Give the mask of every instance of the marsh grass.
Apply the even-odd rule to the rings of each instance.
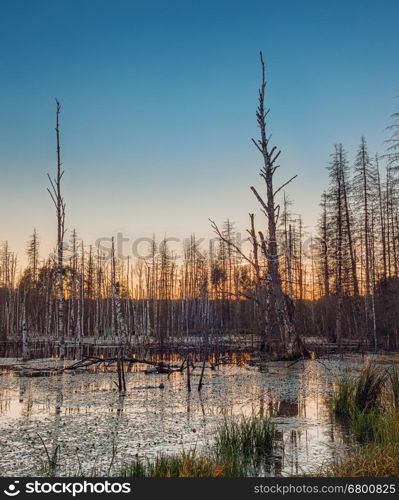
[[[355,379],[354,384],[354,405],[359,411],[366,412],[378,408],[381,404],[381,399],[388,375],[387,370],[382,369],[375,364],[371,363],[361,372],[360,376]]]
[[[380,413],[380,411],[374,408],[368,411],[361,411],[356,407],[351,410],[350,419],[350,424],[351,428],[361,442],[370,442],[375,440],[381,426],[381,420],[382,416]]]
[[[345,377],[338,382],[338,387],[333,395],[331,404],[334,414],[343,418],[363,445],[349,454],[347,458],[337,464],[322,469],[321,474],[342,477],[368,477],[399,476],[399,372],[396,366],[385,369],[372,364],[364,369],[358,377]]]
[[[108,474],[123,477],[241,477],[253,475],[260,470],[264,470],[268,465],[276,445],[277,436],[275,426],[268,418],[248,417],[242,417],[237,420],[225,419],[222,424],[214,429],[215,442],[206,452],[198,453],[195,448],[172,455],[159,454],[155,459],[138,458],[120,467],[115,467],[117,449],[114,445],[112,458],[108,468]],[[39,437],[43,447],[44,457],[41,461],[41,471],[44,476],[54,476],[59,468],[61,460],[61,450],[59,446],[51,454],[40,435]],[[77,471],[66,471],[68,476],[85,477],[99,477],[99,471],[95,463],[90,470],[84,472],[78,456],[77,457]]]
[[[375,421],[374,431],[373,436],[373,442],[379,445],[383,446],[387,446],[391,444],[396,445],[397,452],[399,455],[399,411],[394,409],[386,411],[380,415],[378,420]]]
[[[268,456],[272,452],[276,432],[275,425],[267,418],[247,417],[243,417],[239,420],[227,419],[216,429],[215,436],[215,446],[216,452],[219,457],[228,457],[232,455],[241,455],[242,458],[247,459],[253,457],[261,457]]]
[[[194,449],[190,451],[182,453],[178,455],[159,455],[154,461],[137,459],[124,466],[120,472],[120,477],[215,477],[222,477],[226,475],[227,468],[219,463],[211,456],[198,456]]]
[[[362,428],[361,414],[367,415],[366,419],[370,418],[372,422],[373,417],[378,415],[383,411],[387,401],[392,399],[395,381],[389,384],[390,376],[390,372],[371,362],[357,377],[346,376],[338,381],[337,388],[333,394],[331,401],[331,406],[335,415],[347,418],[354,422],[358,422],[358,427]]]
[[[59,445],[56,446],[52,452],[47,447],[41,435],[37,433],[37,435],[42,443],[45,454],[45,459],[41,459],[41,468],[40,466],[41,471],[45,476],[52,477],[56,476],[57,470],[59,466],[60,456],[60,452],[61,450]]]
[[[174,455],[160,455],[154,460],[148,460],[136,459],[122,468],[120,475],[124,477],[242,477],[254,474],[260,465],[264,466],[271,457],[275,446],[276,432],[275,427],[268,418],[248,417],[242,417],[238,420],[225,419],[222,424],[215,429],[215,443],[206,453],[199,454],[194,450]]]
[[[388,371],[388,377],[393,404],[394,407],[398,410],[399,410],[399,370],[397,366],[391,366],[389,370]]]
[[[351,377],[345,376],[338,382],[337,387],[332,396],[331,402],[331,406],[333,411],[335,415],[343,417],[350,417],[353,406],[354,399],[355,385],[355,380]]]
[[[309,475],[318,477],[322,476],[333,477],[398,477],[399,471],[399,455],[397,445],[393,444],[383,446],[374,444],[370,444],[349,453],[346,459],[335,464],[329,464],[322,467],[320,469]]]

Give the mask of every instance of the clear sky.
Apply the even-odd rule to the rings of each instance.
[[[294,202],[294,211],[301,213],[310,229],[316,220],[320,195],[327,183],[326,165],[334,143],[343,142],[352,159],[361,134],[365,134],[372,152],[382,152],[389,116],[395,109],[399,83],[399,3],[395,1],[229,1],[41,0],[34,1],[2,0],[0,20],[0,166],[1,170],[0,237],[21,255],[34,226],[41,234],[42,254],[51,249],[55,239],[55,216],[46,188],[46,173],[55,169],[54,98],[61,100],[62,154],[65,171],[65,193],[68,229],[76,228],[87,244],[99,237],[123,232],[126,237],[166,236],[210,235],[208,216],[220,222],[229,217],[244,231],[248,212],[258,210],[249,185],[262,186],[258,173],[261,161],[249,138],[257,135],[255,112],[260,73],[258,53],[262,49],[268,67],[268,103],[271,108],[269,126],[276,144],[282,149],[280,181],[299,174],[288,190]]]

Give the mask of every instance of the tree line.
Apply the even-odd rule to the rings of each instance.
[[[296,176],[276,187],[275,174],[279,168],[280,150],[272,144],[267,121],[269,111],[266,105],[266,68],[261,54],[261,79],[256,116],[260,134],[253,142],[261,157],[260,175],[264,183],[264,191],[250,187],[260,207],[261,215],[249,214],[247,249],[239,245],[233,223],[229,219],[220,227],[214,220],[209,221],[218,239],[205,251],[193,234],[178,260],[165,239],[159,246],[153,240],[147,258],[121,260],[116,255],[113,238],[109,252],[105,253],[100,247],[86,246],[74,229],[67,238],[65,227],[66,206],[62,190],[63,169],[61,160],[60,103],[56,100],[56,169],[54,178],[49,176],[49,194],[55,210],[57,229],[54,254],[45,259],[40,256],[40,237],[35,229],[27,244],[28,265],[19,272],[16,256],[5,241],[0,252],[0,334],[3,339],[13,339],[22,342],[24,358],[29,358],[29,340],[33,338],[58,339],[60,357],[65,356],[65,338],[81,343],[84,337],[157,338],[161,343],[170,337],[181,338],[197,334],[206,341],[207,336],[239,333],[258,335],[261,350],[306,353],[309,337],[321,337],[341,345],[345,339],[353,339],[368,347],[394,349],[398,346],[399,237],[399,112],[393,114],[384,154],[371,153],[362,135],[353,162],[340,142],[334,146],[327,165],[329,182],[321,196],[320,215],[315,236],[308,233],[300,216],[293,211],[286,189]]]

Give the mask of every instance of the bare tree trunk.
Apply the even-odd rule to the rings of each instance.
[[[22,357],[23,361],[27,361],[30,357],[29,341],[28,336],[28,331],[26,317],[26,294],[25,290],[22,290],[22,305],[21,303],[22,311],[22,323],[21,327],[22,333]]]
[[[265,203],[253,186],[251,188],[262,207],[267,218],[268,224],[268,233],[267,240],[261,235],[264,244],[262,246],[268,265],[268,278],[269,292],[272,297],[270,304],[274,310],[273,312],[277,317],[281,340],[284,350],[288,349],[294,337],[294,328],[292,319],[289,316],[285,297],[283,293],[279,267],[277,235],[276,227],[279,215],[279,209],[276,205],[275,200],[276,194],[286,185],[293,180],[296,176],[293,177],[287,182],[274,191],[273,178],[277,168],[276,161],[280,154],[276,147],[269,148],[270,137],[267,137],[266,126],[266,117],[268,113],[264,107],[266,83],[265,72],[265,67],[262,54],[260,54],[262,69],[262,80],[261,87],[259,91],[259,103],[257,111],[257,120],[260,130],[261,138],[257,141],[253,140],[255,145],[262,155],[264,164],[259,175],[265,180],[267,197]]]
[[[345,223],[348,243],[353,285],[353,292],[355,296],[359,296],[359,287],[358,283],[356,262],[354,245],[353,242],[353,235],[351,218],[351,214],[349,206],[348,185],[345,173],[344,162],[344,154],[343,150],[342,145],[339,145],[338,150],[340,169],[341,181],[341,185],[343,200],[343,207],[345,215],[344,219]]]
[[[58,327],[59,351],[59,355],[62,360],[65,356],[65,336],[64,313],[64,279],[63,256],[63,244],[65,233],[65,203],[62,196],[61,189],[61,182],[64,172],[61,168],[60,141],[59,118],[61,106],[57,99],[56,101],[56,142],[57,164],[57,169],[56,176],[54,180],[48,175],[51,187],[48,191],[55,205],[57,218],[57,271],[58,293]]]

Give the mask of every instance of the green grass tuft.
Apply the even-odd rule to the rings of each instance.
[[[260,464],[264,465],[271,455],[275,446],[276,433],[275,427],[268,418],[243,417],[238,420],[225,419],[223,423],[215,429],[215,443],[205,454],[197,454],[195,450],[175,455],[160,455],[154,460],[146,460],[136,459],[122,468],[120,475],[124,477],[241,477],[252,475]]]
[[[137,459],[124,466],[120,472],[121,477],[217,477],[221,477],[225,475],[225,467],[216,461],[211,457],[197,455],[194,449],[189,452],[184,452],[179,455],[159,455],[154,461]]]
[[[355,379],[354,388],[354,403],[357,409],[361,411],[369,411],[381,405],[381,399],[383,391],[387,378],[387,371],[372,363],[371,363],[362,371],[359,377]]]
[[[334,413],[339,416],[346,417],[350,417],[352,410],[354,401],[355,383],[354,379],[348,376],[344,376],[338,383],[337,388],[333,394],[331,401],[331,405]]]
[[[320,471],[321,475],[341,477],[386,477],[399,475],[399,374],[397,368],[383,369],[373,365],[368,365],[358,377],[345,377],[339,381],[337,389],[332,398],[332,409],[336,415],[344,418],[356,435],[364,444],[361,448],[354,451],[344,460],[338,464],[329,466]]]
[[[387,370],[388,372],[388,377],[392,399],[393,405],[398,411],[399,409],[399,370],[397,366],[392,366],[391,368]]]
[[[336,415],[351,418],[361,412],[369,412],[381,408],[383,405],[387,388],[387,382],[389,378],[387,370],[383,369],[375,364],[370,364],[356,377],[352,377],[346,376],[339,380],[337,388],[332,397],[331,404],[333,410]]]
[[[221,426],[217,428],[216,432],[215,445],[217,455],[221,457],[227,457],[233,454],[239,454],[244,458],[248,458],[253,456],[260,457],[269,455],[273,448],[275,433],[275,425],[267,418],[247,417],[242,417],[239,421],[226,419]]]

